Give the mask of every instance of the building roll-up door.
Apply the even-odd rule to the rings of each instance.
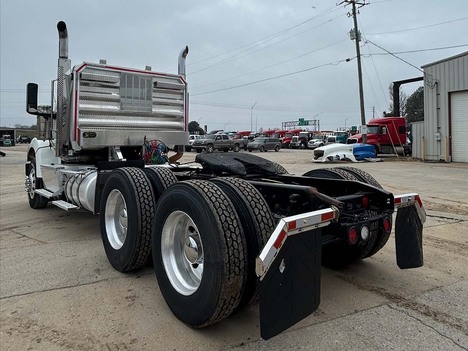
[[[468,90],[463,92],[452,93],[450,97],[451,103],[451,131],[452,137],[451,141],[452,145],[452,162],[468,162]]]

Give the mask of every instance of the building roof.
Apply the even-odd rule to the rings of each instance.
[[[431,66],[448,61],[468,55],[468,51],[461,53],[447,58],[443,59],[430,63],[426,64],[421,66],[421,68],[425,68],[429,66]]]

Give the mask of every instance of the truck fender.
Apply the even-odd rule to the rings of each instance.
[[[61,159],[55,155],[55,151],[51,145],[51,141],[47,140],[40,140],[36,138],[33,138],[29,146],[28,151],[28,155],[34,155],[36,162],[36,175],[38,178],[42,178],[42,171],[40,165],[47,164],[61,164]],[[28,166],[26,166],[26,171],[28,170]]]
[[[267,243],[256,260],[256,271],[258,278],[258,295],[260,311],[260,327],[261,337],[265,340],[275,336],[298,322],[312,313],[318,308],[320,301],[321,262],[322,238],[321,234],[322,228],[338,218],[340,212],[335,208],[327,208],[281,219]]]

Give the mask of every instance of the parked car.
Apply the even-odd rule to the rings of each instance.
[[[324,140],[319,138],[317,139],[313,139],[308,142],[307,148],[310,149],[314,149],[318,147],[324,146]]]
[[[253,150],[258,150],[261,152],[265,152],[269,150],[273,150],[277,153],[279,151],[281,147],[281,143],[279,139],[275,138],[270,138],[261,137],[257,138],[253,141],[248,143],[247,146],[248,151],[250,152]]]
[[[185,147],[185,151],[191,151],[192,149],[193,144],[195,140],[200,138],[203,136],[199,135],[189,135],[189,145],[186,145]]]
[[[21,135],[17,137],[17,143],[30,143],[31,141],[31,139],[26,135]]]

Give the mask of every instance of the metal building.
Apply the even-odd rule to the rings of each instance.
[[[424,119],[423,128],[416,127],[417,133],[413,134],[413,143],[417,146],[413,152],[413,156],[428,161],[463,162],[468,162],[468,51],[454,56],[422,66],[424,73]]]

